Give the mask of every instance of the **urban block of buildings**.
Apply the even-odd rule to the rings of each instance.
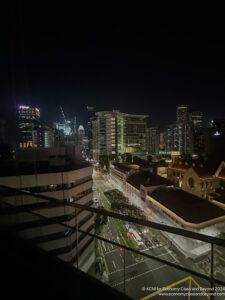
[[[149,217],[153,221],[195,232],[202,232],[217,234],[224,228],[225,216],[225,193],[216,200],[212,199],[204,199],[188,192],[180,188],[176,188],[174,182],[149,171],[150,170],[141,170],[136,166],[118,163],[110,164],[110,177],[116,187],[126,195],[131,203],[144,211]],[[197,243],[190,240],[176,237],[166,234],[166,237],[173,240],[173,243],[185,256],[195,258],[199,256],[208,253],[209,249],[204,243]],[[223,169],[221,172],[225,172]]]

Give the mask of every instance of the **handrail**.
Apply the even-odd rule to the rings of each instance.
[[[48,196],[32,193],[28,191],[15,189],[13,188],[0,185],[0,188],[7,189],[18,192],[18,193],[40,198],[51,201],[53,200],[57,202],[64,203],[65,205],[87,210],[96,213],[122,220],[136,224],[160,230],[174,234],[179,235],[212,244],[212,243],[219,246],[225,247],[225,239],[221,239],[217,237],[214,237],[196,232],[189,231],[181,228],[178,228],[167,225],[154,222],[147,220],[140,219],[126,215],[123,215],[103,209],[96,208],[76,203],[67,202],[63,200],[56,199]]]
[[[127,215],[123,215],[102,209],[76,203],[72,203],[66,200],[61,200],[46,196],[32,193],[28,191],[11,188],[0,185],[2,189],[16,192],[16,194],[24,195],[28,195],[34,197],[51,201],[75,208],[75,217],[76,221],[75,226],[71,226],[59,222],[55,222],[52,220],[53,223],[62,225],[65,227],[72,229],[76,229],[76,241],[75,243],[78,247],[78,232],[99,240],[101,240],[123,249],[154,260],[162,264],[165,264],[169,266],[190,274],[197,276],[210,282],[210,286],[213,287],[215,283],[220,285],[225,286],[225,282],[222,281],[214,277],[214,245],[218,245],[225,248],[225,240],[219,238],[206,235],[170,226],[136,218]],[[83,230],[79,228],[79,223],[77,223],[77,209],[79,209],[106,216],[152,228],[179,235],[208,243],[211,245],[211,264],[210,276],[206,275],[185,267],[165,260],[150,254],[144,253],[129,247],[113,241],[107,239],[100,236]],[[24,207],[20,207],[11,205],[3,200],[2,203],[9,204],[7,205],[12,206],[17,210],[25,211],[35,215],[44,219],[48,219],[51,221],[51,218],[46,217],[32,211]],[[77,262],[77,266],[79,269],[79,255],[78,253],[76,258]],[[125,276],[124,278],[124,293],[125,291]],[[124,252],[124,263],[125,261],[125,250]]]

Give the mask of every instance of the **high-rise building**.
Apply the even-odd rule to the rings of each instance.
[[[196,112],[191,112],[189,116],[189,120],[193,125],[194,130],[197,130],[203,127],[203,113],[199,111],[194,111]]]
[[[67,122],[58,123],[60,122],[53,122],[53,127],[58,130],[61,131],[63,131],[64,136],[68,136],[71,135],[72,131],[71,130],[70,121],[65,121]]]
[[[148,117],[148,115],[136,115],[123,113],[117,110],[112,111],[104,111],[95,113],[96,117],[92,122],[93,130],[93,153],[94,159],[98,160],[100,155],[112,155],[117,157],[124,153],[129,152],[146,152],[146,120]]]
[[[93,206],[92,175],[93,168],[89,163],[81,161],[81,153],[79,148],[73,147],[59,147],[53,148],[25,149],[19,149],[16,154],[16,159],[8,164],[1,165],[0,170],[0,184],[5,186],[23,190],[49,197],[51,197],[52,201],[47,201],[42,198],[35,204],[36,198],[25,195],[21,195],[20,201],[16,204],[18,208],[21,204],[25,210],[29,207],[34,213],[38,213],[38,224],[33,224],[37,217],[32,218],[29,214],[23,215],[23,221],[25,224],[23,228],[25,236],[30,234],[31,236],[39,241],[39,246],[47,251],[54,252],[57,256],[63,260],[73,264],[79,255],[79,265],[81,269],[87,271],[93,262],[95,257],[94,250],[94,239],[86,234],[79,233],[76,237],[76,217],[74,208],[65,204],[74,202],[89,206]],[[77,220],[79,229],[86,231],[90,233],[94,233],[94,214],[88,211],[77,209]],[[17,215],[14,220],[15,223],[21,224],[21,217]],[[70,226],[70,230],[66,229],[60,223]],[[78,245],[76,247],[76,241],[78,241]],[[11,202],[11,199],[5,201]],[[45,221],[47,216],[48,222]]]
[[[20,148],[35,147],[44,147],[44,127],[45,127],[40,121],[40,112],[38,108],[35,108],[27,106],[23,106],[21,105],[18,109],[17,121],[19,134],[18,137],[19,138],[18,143]]]
[[[87,129],[86,133],[88,141],[87,148],[86,146],[87,151],[87,155],[91,158],[93,158],[93,139],[92,126],[92,122],[95,118],[95,111],[94,107],[87,106]]]
[[[78,143],[78,146],[81,146],[82,148],[83,144],[84,140],[83,140],[85,136],[85,132],[84,127],[83,125],[79,125],[78,130],[78,135],[77,139]]]
[[[193,123],[188,121],[187,116],[187,105],[180,105],[177,107],[176,118],[176,123],[171,125],[166,129],[165,136],[165,149],[167,153],[175,152],[181,154],[193,154]]]
[[[58,130],[61,131],[63,131],[65,137],[71,136],[73,132],[74,134],[74,129],[76,129],[76,117],[75,117],[73,122],[67,119],[64,113],[62,106],[59,107],[59,113],[60,111],[59,117],[57,122],[53,122],[53,127]]]
[[[188,117],[187,110],[187,105],[183,104],[178,106],[177,105],[176,118],[176,122],[178,123],[183,122],[181,123],[186,122],[187,122],[187,115]]]
[[[165,132],[160,132],[159,139],[159,149],[161,150],[165,150]]]
[[[55,144],[54,129],[53,129],[49,127],[45,126],[44,131],[44,146],[45,148],[54,147]]]
[[[191,112],[189,116],[189,120],[193,127],[193,153],[199,155],[203,154],[205,151],[205,134],[203,126],[203,113],[199,111],[194,111],[196,112]]]
[[[88,139],[92,139],[92,118],[96,117],[95,116],[95,111],[94,107],[87,106],[87,133]]]
[[[180,153],[181,154],[192,154],[193,152],[193,128],[191,124],[189,123],[180,123],[169,125],[165,133],[165,144],[166,152],[170,152],[175,151]]]
[[[160,137],[159,128],[157,127],[150,127],[152,128],[147,128],[147,135],[146,139],[147,143],[147,146],[146,146],[148,154],[153,155],[157,155],[159,154],[160,144]]]
[[[73,133],[76,134],[77,132],[77,120],[76,116],[74,116],[73,123]]]

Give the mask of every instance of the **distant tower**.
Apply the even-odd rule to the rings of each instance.
[[[195,130],[199,129],[203,127],[203,113],[201,112],[195,111],[197,112],[191,112],[189,116],[189,119],[190,121],[193,125]]]
[[[19,134],[18,138],[19,138],[18,142],[20,148],[35,147],[44,147],[44,126],[40,121],[40,112],[38,108],[20,105],[18,109],[17,119],[17,123]]]
[[[85,131],[83,125],[80,125],[78,129],[78,135],[80,136],[84,136],[85,135]]]
[[[77,132],[77,120],[76,116],[74,116],[73,125],[73,133],[76,134]]]
[[[85,131],[83,125],[80,125],[78,129],[78,144],[79,146],[83,146],[83,140],[85,135]]]
[[[176,118],[176,122],[179,123],[186,123],[187,121],[187,105],[183,104],[178,106],[177,107]]]
[[[87,106],[87,135],[89,140],[93,139],[92,138],[92,118],[95,117],[95,111],[94,107]]]
[[[61,130],[63,131],[65,136],[67,136],[71,135],[71,121],[67,120],[65,116],[64,112],[61,106],[59,107],[60,109],[60,116],[58,124],[56,121],[55,125],[56,129]]]

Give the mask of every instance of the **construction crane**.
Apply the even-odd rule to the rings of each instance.
[[[62,108],[62,106],[60,106],[60,110],[65,123],[67,123],[67,122],[64,112]]]
[[[60,111],[62,115],[64,124],[63,125],[62,129],[63,129],[65,135],[70,135],[71,133],[71,129],[70,124],[71,122],[67,120],[66,119],[64,112],[61,106],[60,107]]]

